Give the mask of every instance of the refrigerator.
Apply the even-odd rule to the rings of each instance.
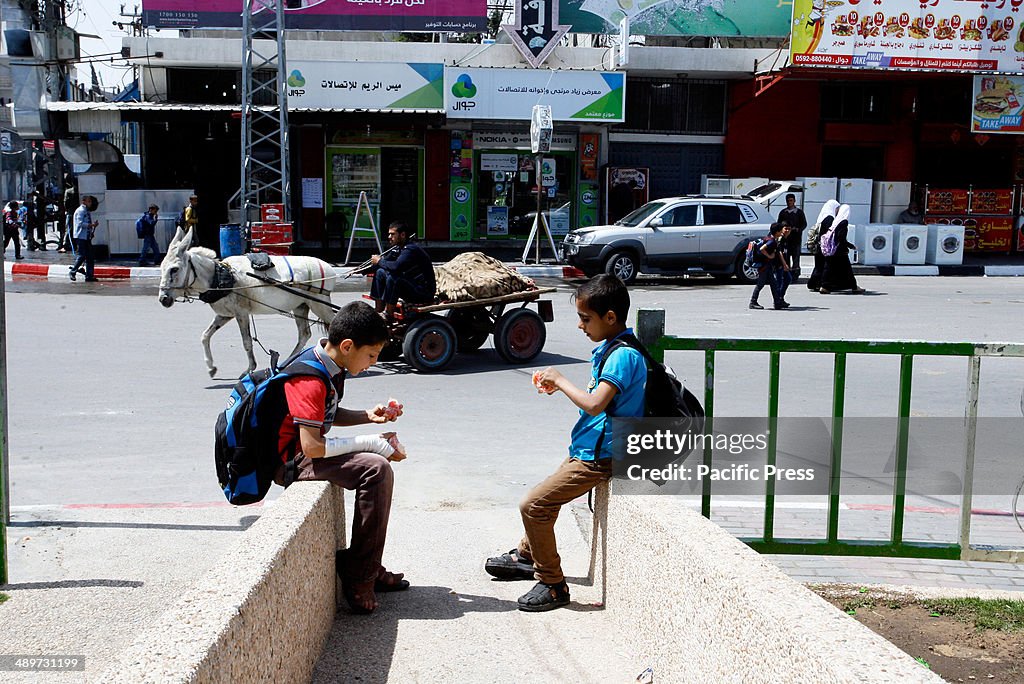
[[[736,178],[730,179],[730,194],[740,195],[744,195],[757,188],[768,183],[768,178],[764,177],[748,177],[744,178]]]
[[[701,179],[701,193],[714,195],[721,194],[730,194],[732,189],[731,184],[732,179],[727,176],[708,174],[702,174]]]
[[[901,181],[876,181],[873,185],[873,191],[871,203],[871,221],[878,223],[898,223],[899,216],[909,205],[912,194],[912,183]]]
[[[816,205],[820,208],[828,200],[837,198],[837,192],[838,180],[834,178],[806,177],[797,177],[796,182],[804,187],[803,197],[805,205],[811,204]],[[809,221],[812,220],[809,216]]]
[[[838,193],[837,200],[842,204],[847,204],[850,208],[849,224],[864,225],[870,224],[873,183],[872,179],[852,178],[850,179],[841,179],[838,184]]]

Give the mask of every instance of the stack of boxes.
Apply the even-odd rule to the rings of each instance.
[[[290,253],[294,237],[292,224],[282,222],[284,218],[284,204],[262,204],[261,209],[261,222],[252,224],[250,237],[253,252],[263,252],[273,255],[286,255]]]

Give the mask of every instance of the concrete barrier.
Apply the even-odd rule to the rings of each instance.
[[[336,600],[335,550],[345,546],[344,507],[341,489],[324,482],[298,482],[288,488],[180,601],[160,618],[99,675],[96,681],[133,683],[294,682],[309,681],[335,618]]]
[[[600,487],[595,498],[594,539],[596,580],[604,584],[607,609],[629,649],[648,659],[656,681],[685,682],[939,682],[943,681],[902,651],[793,580],[720,527],[667,496],[609,495],[609,487]]]

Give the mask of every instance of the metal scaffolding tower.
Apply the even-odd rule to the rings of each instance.
[[[290,177],[289,172],[289,134],[286,89],[286,70],[284,0],[245,0],[243,21],[241,186],[238,194],[241,225],[248,226],[258,214],[260,203],[285,203],[285,221],[289,220]],[[267,50],[267,54],[260,53],[259,48]]]

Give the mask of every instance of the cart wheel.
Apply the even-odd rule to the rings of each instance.
[[[455,330],[457,338],[458,349],[460,353],[478,350],[486,341],[492,328],[491,319],[485,311],[480,309],[475,310],[453,309],[447,312],[445,317]]]
[[[430,372],[441,370],[449,364],[456,352],[457,345],[455,332],[451,325],[441,317],[431,315],[417,320],[407,330],[402,347],[405,360],[419,371]]]
[[[378,357],[378,362],[385,362],[394,361],[400,358],[403,352],[401,339],[396,339],[392,338],[385,343]]]
[[[542,318],[533,310],[525,308],[518,308],[504,314],[499,318],[495,327],[494,338],[495,347],[501,357],[509,363],[525,363],[535,358],[541,351],[546,340],[546,329]]]

